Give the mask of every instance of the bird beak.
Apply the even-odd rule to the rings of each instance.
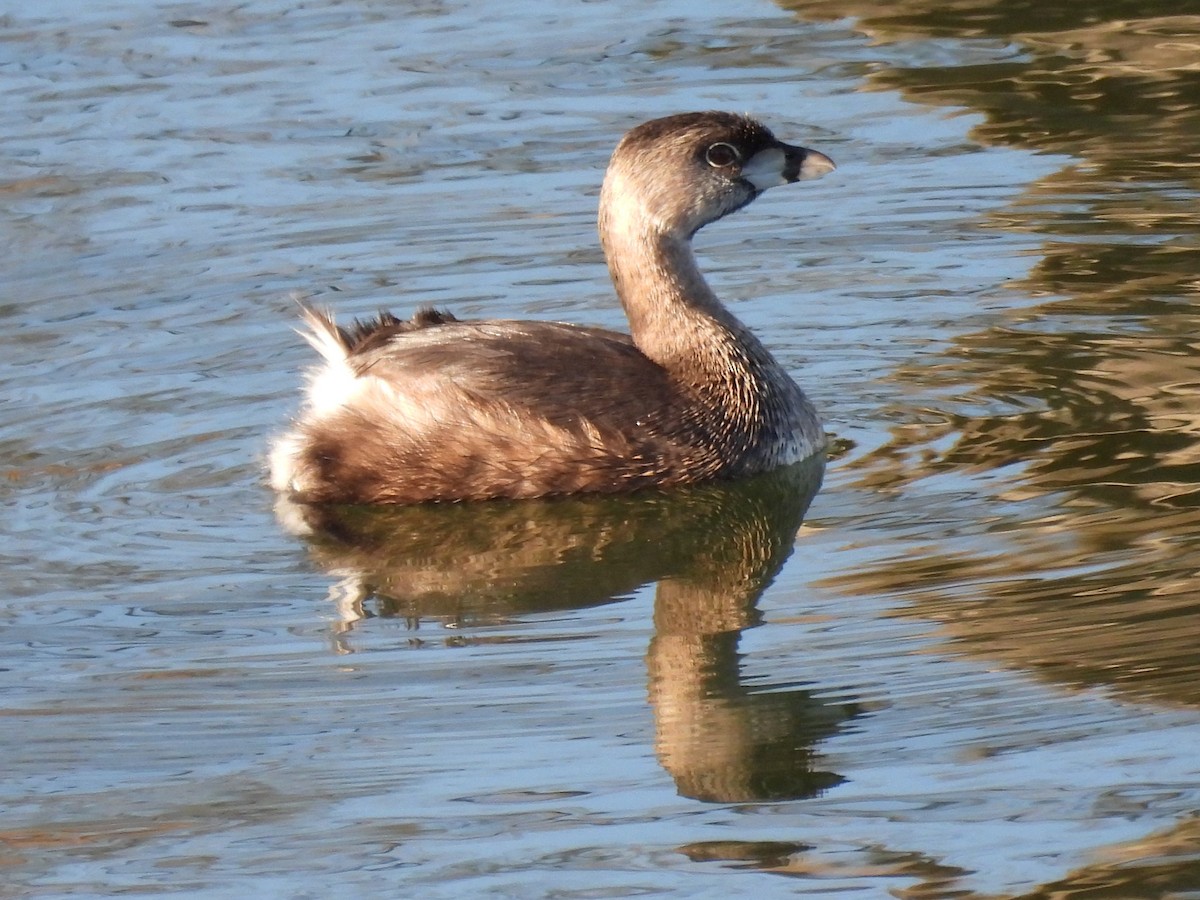
[[[824,154],[812,149],[783,145],[784,152],[787,163],[783,171],[783,176],[789,183],[797,181],[817,178],[835,170],[836,166],[832,159]]]
[[[787,159],[787,164],[784,168],[784,177],[789,181],[802,181],[827,175],[837,167],[829,157],[816,150],[810,150],[801,146],[785,146],[784,155]]]
[[[756,190],[761,191],[771,187],[819,177],[834,170],[836,166],[829,157],[815,150],[780,143],[754,154],[741,168],[741,177],[752,184]]]

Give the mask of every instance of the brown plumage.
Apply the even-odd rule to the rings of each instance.
[[[697,229],[749,203],[767,187],[825,173],[833,164],[821,154],[780,143],[758,122],[728,113],[694,113],[649,122],[625,135],[613,156],[601,195],[600,232],[613,280],[631,323],[631,334],[565,324],[503,320],[463,321],[426,308],[406,323],[388,313],[340,329],[328,313],[305,309],[306,337],[326,361],[311,373],[308,403],[292,430],[276,441],[271,460],[273,486],[302,502],[400,503],[530,497],[591,491],[613,492],[755,474],[811,456],[824,448],[824,430],[806,397],[757,339],[722,306],[701,277],[689,241]]]

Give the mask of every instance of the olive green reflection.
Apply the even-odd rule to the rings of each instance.
[[[1193,139],[1200,119],[1199,14],[1174,0],[1097,0],[1088,3],[1002,2],[995,0],[961,0],[954,2],[903,0],[882,4],[865,0],[781,0],[781,5],[807,18],[831,19],[855,17],[855,26],[882,44],[943,38],[988,42],[998,48],[993,61],[962,65],[883,66],[873,70],[869,80],[876,86],[903,91],[908,98],[930,104],[963,107],[985,114],[985,121],[972,132],[982,143],[1010,145],[1082,156],[1111,168],[1101,175],[1143,171],[1148,164],[1159,174],[1195,180],[1196,152]]]
[[[647,656],[650,700],[656,715],[658,756],[684,796],[722,802],[807,797],[843,780],[837,774],[815,770],[813,746],[858,712],[852,704],[828,704],[799,689],[757,683],[753,690],[740,683],[738,645],[741,630],[759,624],[756,602],[791,552],[797,531],[821,478],[823,462],[813,460],[770,475],[736,484],[711,484],[669,493],[397,508],[283,507],[280,515],[293,529],[307,532],[314,560],[339,577],[344,623],[338,636],[340,649],[350,653],[347,635],[365,615],[404,616],[414,623],[430,618],[465,625],[491,624],[532,612],[578,608],[614,601],[649,582],[658,582],[654,615],[655,631]]]
[[[1187,818],[1167,829],[1104,850],[1097,861],[1073,871],[1062,878],[1021,895],[1022,900],[1137,900],[1160,900],[1164,898],[1193,896],[1200,879],[1200,818]]]
[[[994,48],[987,62],[913,65],[876,65],[866,76],[868,83],[925,104],[966,109],[984,116],[970,133],[981,145],[1013,147],[1065,155],[1062,170],[1029,186],[1013,208],[998,212],[988,226],[1072,238],[1054,241],[1027,288],[1048,294],[1102,291],[1109,303],[1127,299],[1136,308],[1144,296],[1195,297],[1196,191],[1200,186],[1200,12],[1172,0],[1099,0],[1087,3],[1001,2],[997,0],[961,0],[949,3],[909,0],[880,4],[863,0],[782,0],[783,6],[809,18],[856,17],[855,26],[883,44],[953,38]],[[1132,282],[1138,289],[1118,292],[1102,289]]]
[[[837,583],[845,591],[901,593],[911,601],[913,614],[940,621],[957,649],[1006,662],[1040,677],[1073,686],[1109,686],[1140,700],[1200,707],[1200,479],[1196,385],[1200,383],[1200,360],[1186,355],[1187,338],[1145,337],[1136,345],[1104,333],[1032,334],[996,330],[959,339],[966,352],[959,364],[901,374],[959,391],[965,409],[919,425],[896,428],[889,446],[853,464],[861,486],[876,490],[915,489],[968,476],[975,487],[967,530],[925,546],[923,552],[846,574]],[[927,503],[930,518],[963,516],[963,500],[950,497],[945,511]]]
[[[1200,706],[1200,588],[1200,373],[1196,212],[1200,182],[1200,15],[1176,2],[1015,3],[992,0],[875,3],[785,0],[784,6],[812,19],[850,16],[881,45],[956,39],[972,50],[928,54],[934,64],[878,64],[867,82],[925,104],[965,109],[982,115],[970,134],[979,144],[1063,155],[1060,169],[1020,187],[1016,199],[964,230],[1025,233],[1040,245],[1025,277],[994,288],[987,300],[1014,311],[987,329],[961,334],[945,356],[916,360],[893,375],[910,386],[911,405],[890,415],[907,419],[883,449],[852,462],[860,486],[869,490],[946,492],[945,505],[928,500],[921,511],[945,530],[914,522],[920,553],[903,553],[836,580],[843,591],[902,593],[914,614],[942,622],[954,648],[1070,686],[1105,686],[1142,701]],[[882,47],[881,59],[926,58]],[[978,298],[963,297],[963,317],[978,313]]]

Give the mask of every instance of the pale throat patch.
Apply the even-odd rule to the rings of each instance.
[[[772,187],[783,185],[789,183],[783,174],[787,161],[784,152],[777,148],[768,148],[753,155],[743,166],[741,172],[741,177],[751,183],[757,190],[762,191]]]

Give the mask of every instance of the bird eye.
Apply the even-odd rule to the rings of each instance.
[[[705,153],[705,158],[709,165],[715,168],[723,168],[741,160],[741,153],[729,143],[717,142],[708,147]]]

